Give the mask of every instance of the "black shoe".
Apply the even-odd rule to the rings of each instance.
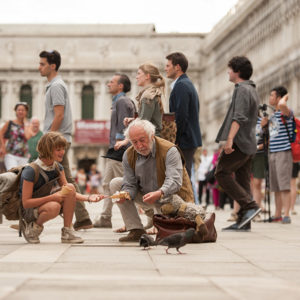
[[[244,227],[239,228],[240,224],[239,223],[235,223],[230,226],[227,227],[222,229],[222,231],[226,231],[231,232],[229,231],[236,232],[247,232],[251,231],[251,221],[250,221],[243,226]]]
[[[88,229],[93,228],[93,225],[91,220],[90,219],[86,219],[82,221],[79,221],[81,222],[76,221],[73,226],[74,230],[77,231],[81,229]]]
[[[239,230],[241,228],[252,220],[255,216],[261,212],[261,208],[252,208],[254,209],[249,209],[245,211],[242,217],[240,222],[239,222],[238,226]]]

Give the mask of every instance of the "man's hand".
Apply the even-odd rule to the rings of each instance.
[[[135,119],[133,118],[126,117],[125,119],[124,117],[123,123],[125,127],[129,127],[127,126]]]
[[[230,154],[235,151],[234,150],[232,147],[233,145],[233,139],[229,138],[228,138],[224,147],[224,150],[225,154]]]
[[[116,142],[114,146],[114,150],[118,150],[122,147],[127,145],[128,143],[129,142],[125,139],[126,140],[121,140]]]
[[[154,203],[161,198],[162,193],[161,190],[159,190],[157,191],[148,193],[143,196],[143,202],[150,204],[153,204]]]
[[[269,120],[268,121],[268,117],[264,117],[261,119],[261,123],[260,124],[262,128],[266,126],[267,125]]]

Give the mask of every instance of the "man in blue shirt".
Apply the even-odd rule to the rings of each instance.
[[[102,184],[105,195],[110,195],[109,184],[112,179],[116,177],[122,177],[123,175],[122,158],[123,154],[127,147],[127,142],[123,133],[125,127],[123,123],[124,118],[130,118],[134,117],[135,111],[135,106],[132,100],[126,96],[126,93],[130,91],[131,87],[131,83],[127,75],[116,73],[109,82],[107,86],[110,93],[113,97],[111,112],[110,143],[108,152],[104,157],[106,158],[106,162]],[[103,228],[112,228],[112,224],[111,221],[113,204],[111,199],[108,198],[103,201],[103,209],[100,218],[94,222],[94,227]]]

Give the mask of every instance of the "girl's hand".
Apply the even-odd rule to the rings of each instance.
[[[88,202],[98,202],[103,199],[105,198],[105,196],[100,194],[92,194],[88,196]]]
[[[63,195],[62,195],[61,191],[59,191],[53,194],[52,195],[52,201],[55,201],[59,203],[63,203],[64,199]]]

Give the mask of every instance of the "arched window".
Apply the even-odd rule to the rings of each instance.
[[[20,102],[24,102],[28,103],[29,109],[27,117],[30,118],[32,117],[32,89],[30,85],[22,85],[20,91]]]
[[[90,85],[86,85],[88,86],[84,86],[82,90],[81,113],[81,118],[84,119],[88,119],[93,120],[94,118],[94,90],[92,86]]]

